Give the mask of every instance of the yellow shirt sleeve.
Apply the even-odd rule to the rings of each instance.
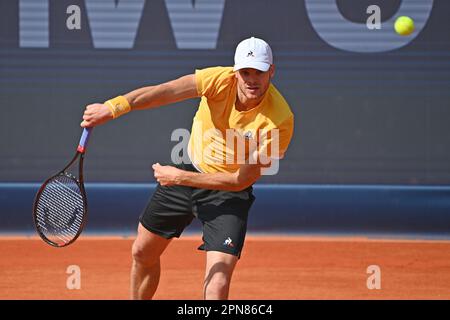
[[[284,155],[287,150],[293,135],[294,121],[294,117],[292,114],[288,119],[284,120],[281,124],[277,126],[278,131],[271,130],[263,139],[258,149],[259,159],[263,159],[267,157],[274,159],[282,159]]]
[[[199,95],[207,97],[209,99],[216,99],[220,97],[222,93],[226,91],[234,81],[234,73],[232,67],[212,67],[194,71],[196,80],[197,91]]]

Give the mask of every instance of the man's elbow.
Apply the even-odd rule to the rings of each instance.
[[[243,175],[238,172],[236,176],[236,178],[235,182],[232,187],[233,190],[230,191],[238,192],[243,190],[249,187],[256,182],[259,177],[259,175]]]
[[[237,192],[243,191],[244,190],[252,184],[250,184],[236,183],[229,187],[228,191]]]

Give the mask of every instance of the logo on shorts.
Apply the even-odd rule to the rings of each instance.
[[[253,138],[252,131],[248,131],[244,133],[244,136],[246,140],[251,139]]]
[[[233,242],[232,244],[232,239],[229,237],[224,241],[223,245],[229,247],[233,248],[234,246]]]

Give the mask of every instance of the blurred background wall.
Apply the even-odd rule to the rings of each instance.
[[[412,0],[328,0],[280,1],[258,0],[240,1],[146,0],[2,0],[0,6],[3,17],[0,21],[0,171],[2,214],[8,217],[17,200],[32,203],[32,198],[11,195],[18,182],[39,183],[62,167],[73,154],[81,132],[79,125],[86,104],[100,102],[139,87],[161,83],[209,66],[232,66],[235,46],[244,38],[254,36],[262,38],[271,44],[277,69],[274,83],[290,104],[296,119],[295,134],[277,175],[264,177],[259,184],[305,186],[357,186],[349,193],[348,201],[330,203],[339,212],[347,212],[352,205],[352,193],[363,185],[417,187],[449,185],[450,179],[450,38],[450,1]],[[199,100],[190,100],[156,110],[134,112],[94,130],[85,164],[85,176],[88,183],[154,183],[150,167],[153,162],[169,163],[171,150],[178,141],[171,141],[171,133],[178,128],[190,128]],[[439,208],[429,197],[422,197],[425,217],[440,209],[440,228],[450,219],[441,215],[448,207],[448,191],[440,194]],[[416,21],[416,31],[412,36],[402,37],[393,32],[393,20],[400,15],[409,15]],[[381,10],[381,29],[369,30],[365,23],[369,15],[366,8],[377,4]],[[292,214],[309,214],[294,192],[290,199]],[[71,5],[79,6],[80,29],[69,29],[75,11],[66,12]],[[390,208],[395,212],[407,212],[408,197],[400,201],[400,209]],[[390,203],[393,194],[388,192],[384,203]],[[365,203],[367,208],[374,208],[370,201]],[[17,213],[24,217],[29,211]],[[276,204],[277,197],[269,199]],[[29,185],[32,190],[38,185]]]

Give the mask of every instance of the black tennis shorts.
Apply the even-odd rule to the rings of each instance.
[[[203,234],[203,244],[197,249],[209,251],[218,251],[234,255],[239,257],[244,243],[246,233],[248,214],[251,206],[255,199],[252,193],[252,187],[237,192],[202,189],[183,186],[161,186],[159,183],[147,206],[140,217],[141,224],[149,231],[168,239],[180,236],[185,228],[190,224],[195,217],[201,221]],[[198,172],[193,165],[189,164],[173,165],[182,170]]]

